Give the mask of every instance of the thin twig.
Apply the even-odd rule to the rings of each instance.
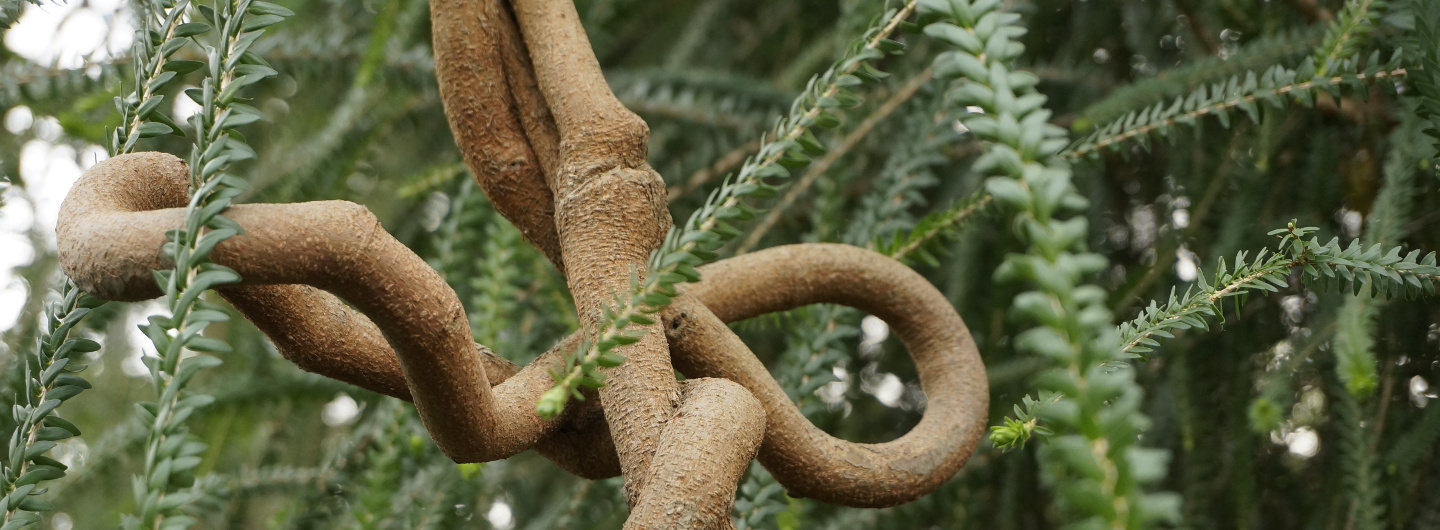
[[[758,149],[760,145],[758,141],[751,141],[727,153],[716,160],[708,167],[697,171],[690,176],[683,185],[670,188],[668,192],[668,201],[673,202],[679,198],[691,194],[720,175],[724,175],[745,161],[748,156]]]
[[[1159,129],[1170,126],[1180,121],[1191,120],[1239,106],[1244,103],[1253,103],[1260,100],[1262,92],[1283,96],[1292,92],[1306,91],[1321,84],[1321,81],[1310,80],[1304,82],[1286,85],[1207,105],[1176,116],[1167,118],[1128,130],[1074,150],[1061,154],[1062,159],[1071,160],[1078,159],[1089,153],[1123,142],[1135,137],[1147,135]],[[1394,78],[1406,76],[1408,72],[1404,67],[1393,70],[1376,72],[1373,76],[1362,73],[1354,75],[1357,80]],[[1323,82],[1332,85],[1338,85],[1344,82],[1347,76],[1334,76]]]
[[[942,234],[949,228],[962,222],[976,211],[989,205],[993,200],[993,196],[987,194],[971,205],[958,211],[942,223],[933,227],[933,229],[889,254],[892,258],[900,260]]]
[[[933,69],[928,67],[910,80],[868,116],[834,148],[808,168],[805,174],[792,186],[778,203],[772,207],[764,219],[753,229],[748,237],[736,248],[735,255],[743,254],[758,244],[760,240],[778,221],[781,215],[811,186],[837,161],[851,150],[881,122],[891,114],[902,104],[910,99],[927,82],[933,77]]]

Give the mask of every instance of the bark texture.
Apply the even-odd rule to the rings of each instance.
[[[629,361],[606,371],[608,385],[551,421],[533,413],[540,395],[553,384],[546,370],[598,328],[605,304],[629,288],[632,271],[641,271],[671,225],[663,180],[646,162],[647,126],[613,97],[602,75],[572,4],[539,0],[433,0],[432,11],[437,73],[449,123],[467,163],[496,207],[565,274],[584,328],[523,368],[474,343],[460,301],[437,273],[387,233],[363,207],[342,201],[234,206],[224,213],[247,230],[217,247],[211,258],[240,272],[243,282],[219,292],[274,341],[283,355],[304,369],[415,403],[431,437],[446,454],[460,462],[499,460],[532,447],[572,473],[591,478],[623,475],[631,511],[626,528],[726,528],[737,482],[750,459],[757,457],[793,495],[854,506],[890,506],[930,493],[960,468],[979,442],[988,408],[988,390],[978,351],[953,307],[919,275],[891,259],[859,248],[821,244],[779,247],[701,267],[704,281],[687,286],[638,343],[619,349]],[[922,421],[901,439],[879,444],[859,444],[833,438],[809,423],[726,323],[816,302],[856,306],[887,321],[912,353],[928,400]],[[102,298],[132,301],[160,296],[150,271],[171,266],[161,252],[166,230],[182,225],[190,169],[172,155],[144,153],[108,159],[89,170],[65,199],[57,229],[61,264],[82,289]],[[676,368],[691,379],[675,381]]]

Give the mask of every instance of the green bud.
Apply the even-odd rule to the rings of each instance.
[[[568,399],[568,392],[566,388],[560,384],[543,393],[536,408],[536,413],[541,417],[547,419],[552,419],[562,412]]]

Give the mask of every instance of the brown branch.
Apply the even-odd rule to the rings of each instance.
[[[546,175],[555,203],[555,222],[567,271],[567,278],[583,327],[596,329],[613,294],[628,290],[632,275],[645,270],[649,253],[661,243],[671,224],[666,205],[663,179],[647,164],[648,126],[614,97],[604,79],[572,3],[546,0],[515,0],[511,5],[530,56],[538,86],[548,105],[560,136],[559,170]],[[677,412],[680,393],[659,324],[650,324],[638,342],[617,349],[627,362],[604,370],[608,382],[600,391],[621,465],[628,502],[634,514],[626,525],[668,527],[678,525],[677,517],[702,517],[713,512],[728,512],[732,497],[720,499],[692,497],[686,510],[676,510],[669,504],[683,501],[678,477],[651,472],[650,466],[665,438],[675,436],[699,437],[700,433],[682,431],[671,434],[666,424]],[[733,404],[757,420],[763,413],[756,403],[735,399]],[[746,451],[745,443],[728,449]],[[755,447],[751,446],[743,460],[748,461]],[[652,478],[660,481],[652,488],[648,483]]]
[[[664,316],[666,330],[681,373],[726,378],[746,386],[767,408],[767,427],[759,459],[791,495],[851,506],[888,506],[906,502],[932,491],[956,472],[978,444],[988,412],[988,385],[980,357],[967,329],[946,298],[914,271],[878,253],[846,245],[808,244],[771,248],[702,267],[705,280],[688,286]],[[809,423],[756,357],[708,354],[748,350],[724,323],[815,303],[836,303],[859,308],[884,320],[904,343],[916,365],[928,404],[919,424],[900,439],[879,444],[861,444],[835,439]]]
[[[235,270],[251,285],[308,284],[334,293],[367,315],[393,347],[420,416],[441,450],[459,462],[501,459],[528,449],[554,423],[541,420],[530,405],[549,380],[542,369],[510,378],[492,393],[483,354],[478,356],[462,306],[442,277],[385,231],[365,208],[339,200],[294,204],[239,205],[228,209],[225,215],[245,228],[246,234],[220,245],[209,257]],[[124,300],[151,298],[161,294],[147,271],[170,267],[161,253],[166,231],[183,223],[190,172],[182,160],[168,155],[147,153],[113,158],[96,165],[73,188],[62,205],[63,214],[57,225],[58,255],[66,271],[79,287],[102,298]]]
[[[505,83],[510,76],[496,76],[501,70],[502,59],[500,43],[505,41],[499,7],[479,0],[434,0],[431,7],[436,69],[444,108],[458,147],[480,186],[501,214],[517,226],[525,237],[561,271],[565,270],[553,221],[555,205],[542,171],[542,163],[521,125],[515,100]],[[546,152],[543,158],[554,159],[554,154]]]

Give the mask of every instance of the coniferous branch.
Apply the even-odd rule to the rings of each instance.
[[[1413,427],[1407,431],[1391,444],[1383,460],[1386,468],[1400,470],[1413,470],[1428,454],[1440,447],[1436,445],[1436,441],[1440,439],[1440,407],[1431,408],[1427,406],[1416,421]]]
[[[196,70],[204,64],[197,61],[171,60],[172,56],[186,45],[186,39],[208,29],[206,25],[182,24],[181,18],[189,4],[188,0],[184,0],[167,8],[158,4],[146,5],[149,10],[141,16],[146,27],[136,32],[131,58],[134,90],[127,98],[115,98],[116,109],[120,112],[123,126],[111,131],[112,154],[133,153],[137,140],[166,134],[184,135],[181,129],[161,108],[166,96],[156,93],[182,74]]]
[[[233,475],[208,475],[198,480],[198,489],[211,493],[215,496],[225,498],[257,491],[300,488],[311,488],[328,478],[328,470],[317,467],[301,467],[282,465],[273,465],[252,469],[247,469]]]
[[[1440,267],[1436,266],[1435,252],[1431,252],[1420,258],[1420,250],[1414,250],[1401,257],[1402,247],[1393,247],[1386,250],[1377,244],[1365,249],[1357,239],[1343,249],[1336,238],[1322,245],[1316,239],[1305,242],[1297,265],[1302,266],[1308,279],[1316,282],[1320,289],[1345,288],[1358,295],[1368,289],[1371,294],[1392,297],[1402,295],[1412,299],[1421,296],[1433,296],[1440,281]]]
[[[1322,91],[1338,98],[1347,90],[1361,95],[1372,82],[1390,82],[1409,73],[1401,64],[1398,52],[1385,62],[1380,61],[1378,51],[1372,54],[1364,70],[1352,74],[1358,64],[1354,59],[1342,60],[1334,70],[1341,74],[1304,76],[1314,70],[1313,59],[1308,57],[1295,69],[1274,65],[1258,76],[1253,71],[1213,85],[1202,85],[1187,96],[1177,97],[1171,104],[1159,103],[1140,111],[1134,111],[1102,127],[1068,147],[1061,156],[1071,160],[1094,155],[1104,148],[1115,149],[1129,141],[1138,141],[1147,148],[1150,134],[1171,135],[1171,129],[1179,125],[1194,126],[1199,118],[1214,115],[1226,129],[1230,126],[1232,110],[1239,109],[1252,121],[1259,122],[1261,104],[1277,110],[1285,110],[1294,101],[1307,108],[1314,106],[1316,96]]]
[[[70,337],[71,331],[92,310],[105,302],[80,292],[72,282],[66,281],[59,288],[60,299],[48,305],[45,318],[46,328],[37,342],[34,353],[24,359],[25,383],[24,403],[15,403],[12,412],[16,427],[9,439],[8,452],[0,470],[0,502],[4,509],[3,529],[18,529],[40,522],[38,512],[53,510],[55,506],[41,496],[49,490],[40,483],[64,477],[68,466],[45,455],[61,441],[81,434],[76,426],[55,414],[58,407],[92,385],[79,374],[88,367],[83,361],[86,354],[101,349],[94,340]]]
[[[778,203],[769,207],[770,211],[751,231],[744,241],[736,247],[735,254],[742,254],[755,247],[786,210],[836,162],[851,150],[873,130],[883,120],[889,116],[903,103],[913,97],[920,88],[932,78],[933,70],[928,68],[912,78],[871,113],[833,148],[813,164],[808,167],[802,177],[789,187]]]
[[[415,198],[436,190],[463,176],[468,176],[468,171],[464,162],[455,162],[430,166],[415,174],[405,179],[405,183],[396,190],[397,196],[404,198]]]
[[[33,512],[53,509],[53,505],[39,498],[47,489],[39,487],[39,482],[63,477],[66,466],[43,455],[60,441],[79,434],[78,428],[53,414],[62,403],[90,387],[90,383],[78,374],[87,367],[81,362],[72,362],[74,354],[98,351],[99,345],[87,339],[67,339],[69,330],[103,301],[81,294],[72,281],[67,278],[57,287],[63,306],[53,306],[47,310],[50,332],[39,340],[33,366],[27,360],[25,380],[29,404],[15,407],[17,430],[11,440],[9,457],[4,468],[6,514],[4,528],[22,528],[40,520]],[[181,39],[195,29],[180,23],[180,16],[188,2],[183,0],[168,11],[149,12],[140,17],[145,26],[137,31],[132,49],[135,91],[125,98],[115,98],[115,104],[122,117],[122,125],[111,133],[109,151],[113,155],[132,152],[138,139],[179,132],[179,128],[158,108],[165,97],[155,93],[179,73],[195,70],[190,62],[169,60],[185,44]]]
[[[268,27],[294,14],[281,6],[261,1],[240,0],[196,8],[208,22],[190,22],[179,25],[157,44],[162,56],[187,44],[181,38],[190,37],[196,42],[214,26],[220,27],[216,45],[202,44],[207,61],[184,66],[190,70],[208,68],[202,86],[185,92],[202,109],[189,118],[196,138],[189,160],[192,196],[185,214],[185,227],[172,231],[163,251],[176,264],[173,270],[156,272],[171,316],[152,315],[141,328],[152,343],[158,356],[142,358],[151,374],[157,401],[140,405],[141,420],[150,426],[143,473],[134,481],[138,515],[124,518],[122,527],[185,528],[197,521],[182,508],[201,497],[198,491],[179,491],[194,485],[193,470],[199,466],[206,445],[188,431],[183,422],[214,399],[209,396],[184,392],[184,388],[200,370],[220,364],[220,359],[204,353],[226,353],[231,349],[224,341],[201,335],[209,324],[230,319],[221,307],[200,298],[208,289],[240,280],[235,271],[207,260],[210,252],[222,241],[241,232],[240,226],[219,214],[246,188],[244,181],[225,170],[229,164],[253,158],[255,153],[233,129],[263,119],[259,110],[240,103],[239,90],[277,73],[249,49]],[[116,129],[113,142],[128,149],[148,130],[161,133],[151,122],[129,130]],[[173,78],[174,68],[161,73],[159,67],[136,75],[155,75],[144,87]],[[185,3],[165,12],[165,20],[177,20]],[[142,96],[138,104],[157,100]],[[164,123],[167,133],[179,128]],[[134,116],[146,116],[143,107]],[[197,354],[186,358],[185,349]]]
[[[350,509],[351,515],[361,526],[378,527],[382,521],[391,516],[394,508],[391,500],[404,476],[403,464],[410,445],[408,441],[411,435],[407,412],[400,403],[390,405],[390,420],[381,424],[382,431],[378,433],[362,454],[355,486],[356,496]]]
[[[1418,71],[1411,76],[1412,83],[1415,88],[1419,99],[1418,108],[1419,115],[1427,119],[1428,125],[1424,130],[1425,134],[1432,137],[1435,151],[1440,153],[1440,3],[1427,0],[1410,0],[1408,7],[1413,16],[1414,24],[1413,33],[1406,39],[1404,51],[1407,65]],[[1433,152],[1432,158],[1440,159]],[[1440,174],[1440,166],[1437,166],[1437,174]]]
[[[862,199],[860,208],[843,229],[844,243],[862,245],[877,240],[882,233],[913,227],[915,222],[911,211],[926,204],[928,198],[920,191],[939,183],[932,168],[948,160],[933,151],[958,139],[952,126],[936,126],[933,117],[938,102],[928,97],[902,96],[911,102],[904,105],[920,108],[919,113],[888,109],[884,114],[895,113],[906,118],[892,127],[907,136],[894,142],[895,147],[870,192]],[[812,417],[835,404],[815,398],[821,389],[841,379],[835,374],[835,367],[847,367],[855,352],[852,342],[860,334],[859,323],[862,313],[849,307],[827,305],[796,309],[774,318],[788,317],[784,335],[784,347],[770,371],[789,397],[807,417]],[[775,492],[784,491],[771,475],[757,465],[751,468],[737,499],[737,526],[760,527],[782,525],[781,518],[795,518],[793,501]],[[800,238],[805,241],[827,238],[821,214],[815,220],[815,229]],[[840,187],[832,187],[815,202],[832,202]],[[865,122],[878,122],[876,110]],[[878,354],[861,349],[862,357]],[[873,133],[889,138],[889,130]],[[818,212],[826,210],[825,204],[813,208]],[[863,368],[849,370],[852,374],[865,372]],[[918,89],[922,81],[906,84]]]
[[[536,412],[547,419],[558,414],[571,397],[580,399],[579,386],[595,388],[605,384],[599,368],[616,366],[625,360],[613,351],[617,346],[636,343],[640,336],[628,329],[632,323],[646,325],[653,323],[652,315],[664,309],[677,294],[674,285],[700,280],[696,266],[717,256],[716,251],[727,241],[741,233],[727,221],[752,217],[757,211],[743,201],[776,196],[780,186],[766,181],[789,178],[789,169],[810,165],[812,156],[822,155],[826,150],[810,129],[817,127],[831,129],[841,124],[834,111],[857,106],[861,101],[850,88],[888,76],[869,64],[887,53],[900,54],[904,46],[888,38],[914,10],[916,0],[912,0],[898,10],[892,10],[851,45],[844,57],[826,72],[811,79],[805,91],[793,102],[789,114],[775,126],[773,139],[762,143],[758,153],[746,161],[739,173],[727,179],[682,226],[672,228],[661,247],[652,253],[644,280],[632,273],[628,294],[617,293],[613,304],[606,306],[595,337],[585,339],[576,353],[567,356],[551,374],[557,384],[542,395]]]
[[[402,429],[401,425],[406,421],[404,413],[405,404],[394,400],[378,402],[366,407],[360,418],[338,445],[338,449],[328,453],[324,461],[318,467],[324,484],[333,484],[334,493],[327,488],[316,488],[296,502],[299,513],[292,517],[292,521],[306,521],[321,527],[328,522],[330,527],[345,526],[340,522],[330,520],[338,515],[333,507],[328,505],[326,499],[336,496],[336,492],[343,496],[344,506],[348,507],[356,502],[355,497],[360,491],[355,482],[359,475],[365,474],[372,463],[369,457],[373,446],[389,444],[384,435]],[[394,484],[385,484],[386,491],[390,491]]]
[[[935,267],[940,263],[935,255],[937,244],[956,235],[969,224],[975,214],[986,214],[994,198],[983,190],[979,190],[958,200],[949,207],[933,212],[918,221],[912,230],[903,234],[897,232],[889,242],[876,245],[880,252],[903,262],[908,262],[912,258],[926,263]]]
[[[477,261],[478,269],[486,272],[470,276],[470,286],[472,293],[471,306],[477,309],[470,318],[477,342],[492,346],[498,351],[519,352],[529,350],[517,342],[521,333],[516,331],[513,319],[521,313],[518,301],[521,297],[521,290],[517,285],[522,279],[516,249],[525,245],[519,231],[510,225],[492,217],[492,221],[486,225],[484,230],[483,259]],[[517,362],[523,359],[510,358]]]
[[[58,69],[22,60],[11,60],[0,66],[0,108],[8,108],[21,104],[44,108],[52,106],[71,104],[77,99],[107,86],[114,86],[123,76],[131,71],[129,56],[122,56],[91,65],[85,68],[67,69]]]
[[[1198,87],[1250,71],[1262,69],[1275,64],[1281,64],[1313,50],[1320,42],[1326,27],[1316,26],[1286,30],[1273,34],[1263,35],[1241,47],[1235,52],[1225,57],[1209,56],[1163,72],[1154,77],[1120,87],[1098,102],[1087,106],[1072,127],[1074,131],[1086,130],[1097,124],[1105,124],[1125,116],[1128,112],[1141,109],[1188,93]]]
[[[1330,76],[1342,71],[1341,66],[1344,61],[1358,53],[1364,40],[1371,34],[1387,6],[1386,0],[1349,0],[1334,22],[1329,27],[1324,40],[1313,56],[1316,75]]]
[[[431,261],[433,266],[444,274],[465,304],[476,342],[486,345],[503,355],[526,351],[525,344],[519,344],[513,331],[516,317],[521,314],[519,299],[523,297],[517,285],[521,280],[522,263],[515,249],[525,244],[518,230],[498,217],[473,179],[465,178],[450,203],[449,211],[433,238],[439,256]],[[477,248],[482,249],[477,258],[467,254]],[[469,175],[461,167],[460,174]]]
[[[858,211],[846,216],[849,220],[840,235],[842,243],[869,248],[880,248],[885,235],[913,230],[918,222],[915,212],[930,205],[930,192],[942,182],[937,170],[951,162],[951,158],[940,152],[963,139],[963,134],[957,131],[952,122],[936,121],[935,116],[949,112],[940,90],[926,90],[897,112],[897,120],[877,136],[889,140],[884,148],[889,154],[878,176],[870,185],[870,191],[861,198]],[[836,181],[832,194],[842,194],[847,185]],[[825,208],[813,208],[817,214],[824,212]]]
[[[1173,338],[1172,331],[1196,328],[1210,329],[1206,318],[1215,318],[1224,321],[1223,309],[1220,304],[1227,298],[1242,296],[1253,289],[1274,292],[1287,285],[1286,279],[1291,269],[1301,262],[1288,256],[1263,249],[1247,260],[1245,252],[1238,253],[1233,262],[1234,270],[1230,270],[1226,261],[1222,258],[1212,279],[1207,280],[1203,273],[1197,275],[1198,284],[1177,298],[1174,288],[1163,308],[1154,300],[1135,318],[1120,325],[1118,331],[1122,340],[1121,352],[1123,357],[1147,360],[1159,342],[1157,338]]]
[[[1384,162],[1381,188],[1371,208],[1362,237],[1368,244],[1388,247],[1396,244],[1402,234],[1401,226],[1410,215],[1411,205],[1414,200],[1416,162],[1428,158],[1425,148],[1418,145],[1415,140],[1421,137],[1418,120],[1412,112],[1402,115],[1400,124],[1390,136],[1390,147]],[[1375,319],[1384,302],[1374,297],[1350,296],[1341,304],[1332,351],[1336,356],[1335,367],[1339,378],[1349,392],[1358,398],[1370,395],[1378,383],[1373,334],[1376,326]]]
[[[398,55],[388,48],[389,43],[407,38],[427,16],[426,4],[414,3],[403,9],[400,3],[390,2],[384,6],[386,13],[377,17],[381,19],[396,18],[394,22],[382,19],[365,38],[359,39],[351,49],[355,68],[338,106],[334,108],[319,130],[300,139],[280,156],[268,157],[256,171],[259,176],[253,183],[257,193],[268,199],[293,200],[298,196],[320,195],[330,196],[334,191],[328,190],[354,171],[354,167],[380,132],[433,96],[433,57],[429,46]],[[417,81],[412,72],[394,62],[405,59],[427,63],[428,72]],[[312,43],[294,43],[306,50]],[[272,50],[266,56],[285,56]],[[402,83],[386,83],[391,79],[401,79]]]
[[[1350,385],[1341,381],[1327,384],[1333,391],[1328,393],[1334,399],[1335,427],[1338,431],[1339,466],[1344,475],[1345,494],[1341,498],[1345,500],[1346,527],[1361,530],[1379,530],[1387,527],[1383,518],[1385,504],[1379,488],[1380,478],[1376,456],[1369,442],[1370,426],[1374,425],[1366,416],[1357,396],[1346,388]]]
[[[1048,427],[1040,424],[1040,418],[1045,408],[1061,401],[1063,395],[1050,391],[1041,391],[1038,398],[1033,398],[1028,395],[1022,397],[1022,403],[1014,406],[1015,417],[1004,417],[1004,425],[992,426],[989,439],[996,448],[1004,452],[1014,449],[1023,449],[1028,440],[1036,435],[1046,438],[1055,434]]]
[[[727,174],[746,160],[748,156],[757,150],[760,144],[758,141],[752,141],[733,149],[724,155],[714,160],[709,166],[694,172],[681,186],[671,186],[667,193],[669,202],[673,202],[681,197],[686,196],[705,185],[718,176]]]
[[[1202,273],[1197,278],[1197,285],[1187,290],[1183,296],[1176,297],[1173,290],[1167,303],[1162,308],[1154,301],[1135,318],[1119,326],[1118,331],[1123,341],[1121,351],[1124,356],[1143,358],[1160,344],[1157,338],[1173,338],[1171,331],[1191,328],[1208,329],[1206,318],[1224,319],[1220,304],[1223,299],[1242,296],[1251,291],[1277,292],[1288,285],[1287,278],[1292,270],[1299,269],[1306,281],[1321,289],[1349,287],[1357,296],[1366,287],[1375,295],[1393,297],[1403,293],[1408,297],[1433,296],[1440,281],[1440,271],[1433,251],[1421,259],[1419,249],[1401,257],[1402,246],[1385,249],[1378,244],[1366,248],[1357,239],[1342,250],[1338,237],[1323,245],[1313,238],[1307,241],[1303,238],[1317,230],[1313,227],[1297,227],[1292,223],[1289,227],[1271,231],[1269,235],[1281,237],[1281,245],[1276,253],[1264,248],[1249,259],[1243,250],[1233,261],[1233,272],[1222,258],[1211,280]]]
[[[1065,132],[1047,123],[1052,114],[1043,108],[1047,98],[1034,89],[1039,79],[1031,73],[1011,71],[1007,64],[1021,54],[1025,46],[1014,40],[1025,33],[1017,15],[998,11],[1000,0],[926,0],[921,9],[942,19],[925,27],[925,33],[956,48],[935,58],[936,77],[957,83],[949,94],[958,108],[979,108],[960,120],[986,146],[974,169],[989,176],[985,189],[1011,216],[1020,238],[1028,245],[1026,254],[1010,254],[995,273],[997,281],[1026,281],[1038,289],[1016,295],[1011,311],[1040,325],[1016,335],[1016,348],[1049,358],[1052,368],[1041,380],[1042,386],[1063,396],[1046,410],[1050,427],[1058,432],[1041,450],[1043,469],[1064,511],[1074,513],[1076,524],[1138,529],[1178,517],[1179,498],[1172,494],[1146,494],[1142,488],[1163,478],[1168,452],[1137,447],[1135,442],[1149,421],[1139,409],[1143,391],[1134,381],[1133,370],[1101,368],[1116,357],[1118,343],[1101,287],[1084,284],[1084,278],[1106,268],[1106,257],[1082,250],[1088,223],[1084,216],[1061,219],[1063,212],[1077,210],[1086,202],[1072,186],[1070,169],[1058,155],[1067,142]]]

